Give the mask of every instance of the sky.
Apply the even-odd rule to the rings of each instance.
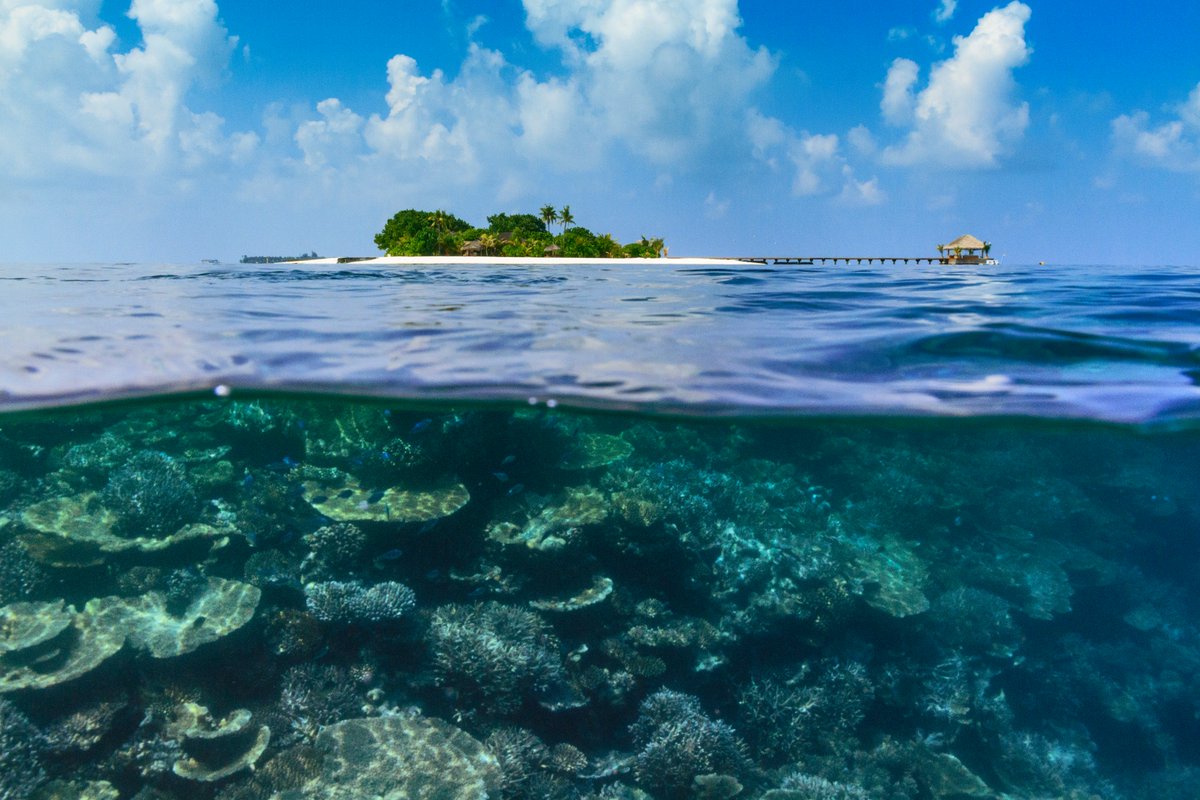
[[[673,255],[923,255],[966,232],[993,243],[993,254],[1011,263],[1200,264],[1200,3],[1036,0],[804,0],[416,0],[279,3],[243,0],[0,0],[0,262],[237,260],[241,255],[374,255],[373,235],[400,208],[444,209],[478,225],[490,214],[569,205],[578,224],[625,241],[663,236]]]

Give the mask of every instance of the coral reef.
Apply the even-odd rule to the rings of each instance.
[[[494,602],[472,605],[447,605],[433,611],[430,623],[430,647],[439,685],[453,689],[466,706],[475,706],[494,714],[509,714],[519,710],[524,702],[536,693],[543,693],[564,680],[559,643],[546,622],[532,612]]]
[[[24,800],[31,797],[33,792],[47,777],[41,759],[45,743],[41,734],[24,713],[8,700],[0,697],[0,798],[15,800]]]
[[[639,749],[636,757],[635,776],[642,787],[662,797],[687,797],[693,791],[697,781],[708,775],[728,775],[736,778],[748,768],[745,746],[732,728],[724,722],[712,719],[703,712],[697,698],[664,688],[645,699],[641,705],[638,718],[630,730],[634,743]]]
[[[238,709],[221,718],[214,718],[206,707],[191,703],[184,703],[177,708],[164,730],[166,736],[179,742],[182,755],[172,766],[172,771],[178,776],[189,780],[207,783],[219,781],[245,769],[251,769],[267,748],[271,734],[267,726],[252,725],[252,714],[248,710]]]
[[[347,720],[328,727],[319,734],[314,747],[322,756],[320,775],[301,787],[280,792],[278,800],[305,800],[319,798],[331,800],[350,800],[363,797],[377,797],[412,800],[484,800],[495,795],[501,781],[497,759],[484,745],[461,730],[440,720],[420,717],[394,716],[390,717]]]
[[[153,537],[168,535],[198,518],[203,506],[184,470],[174,459],[162,452],[143,451],[132,455],[125,464],[112,472],[100,497],[104,504],[118,513],[119,519],[114,529],[121,534],[143,534]]]
[[[304,588],[307,608],[312,615],[322,621],[342,624],[396,621],[408,614],[416,605],[415,593],[405,585],[394,582],[381,582],[368,587],[358,582],[325,581],[307,584]]]
[[[1140,433],[1086,426],[825,419],[762,425],[504,410],[406,409],[382,403],[279,398],[143,404],[0,422],[0,797],[279,800],[370,796],[526,800],[961,800],[966,797],[1137,800],[1192,797],[1200,764],[1200,630],[1194,573],[1200,561],[1200,440],[1187,431]]]

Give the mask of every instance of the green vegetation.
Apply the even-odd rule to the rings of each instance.
[[[539,257],[546,256],[596,258],[656,258],[667,254],[663,239],[642,237],[639,241],[623,245],[608,234],[597,235],[586,228],[577,226],[569,205],[559,209],[546,204],[537,215],[497,213],[487,217],[487,228],[479,228],[445,211],[402,210],[394,215],[375,238],[375,244],[389,256],[456,255]],[[556,236],[549,227],[556,223],[563,227]]]

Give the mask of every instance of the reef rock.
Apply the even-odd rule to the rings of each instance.
[[[39,789],[32,796],[32,800],[118,800],[121,793],[107,781],[72,781],[54,780]]]
[[[459,510],[469,502],[470,495],[466,487],[460,483],[454,483],[427,490],[411,490],[394,487],[380,490],[365,489],[357,479],[347,473],[337,473],[340,479],[332,484],[321,481],[306,481],[303,485],[305,498],[312,507],[329,519],[340,522],[353,522],[357,521],[405,523],[424,522],[449,516]]]
[[[106,609],[88,608],[78,614],[72,606],[63,607],[62,601],[51,603],[17,603],[0,609],[0,620],[7,634],[2,636],[8,650],[0,651],[0,693],[29,689],[43,689],[69,681],[88,673],[121,649],[125,641],[125,629]]]
[[[118,618],[120,630],[127,632],[129,644],[147,651],[155,658],[167,658],[188,653],[203,645],[217,640],[238,629],[252,618],[261,596],[260,588],[242,582],[210,577],[203,591],[179,614],[170,613],[167,596],[159,592],[152,592],[137,598],[108,597],[89,601],[84,611]]]
[[[923,590],[927,576],[926,568],[914,551],[900,537],[888,537],[876,550],[862,549],[854,555],[853,563],[857,576],[863,585],[863,599],[871,606],[895,617],[905,617],[925,612],[931,605]]]
[[[609,512],[607,500],[603,493],[593,487],[572,487],[553,499],[523,523],[509,521],[495,522],[488,526],[487,533],[488,538],[503,545],[522,545],[531,550],[549,552],[561,549],[577,536],[582,527],[603,523],[608,517]]]
[[[578,435],[573,445],[561,459],[559,467],[565,470],[584,470],[608,465],[629,456],[634,450],[633,446],[619,436],[597,433],[584,433]]]
[[[203,539],[219,540],[236,532],[232,528],[201,523],[189,524],[166,536],[119,535],[116,531],[121,518],[118,514],[100,505],[98,495],[90,492],[70,497],[49,499],[32,505],[23,512],[21,522],[33,532],[22,537],[28,553],[37,561],[56,567],[85,566],[102,563],[105,555],[135,551],[145,553],[159,552],[185,542]]]
[[[48,602],[19,602],[0,608],[0,654],[23,650],[34,647],[57,636],[70,625],[73,618],[73,611],[64,610],[64,601],[60,600]]]
[[[483,800],[497,796],[501,781],[499,761],[483,744],[456,727],[433,718],[388,717],[347,720],[328,727],[318,736],[314,747],[323,755],[321,774],[298,789],[285,790],[274,795],[272,800],[359,800],[364,797],[382,800]]]
[[[590,587],[569,598],[552,600],[536,600],[530,601],[530,606],[539,610],[562,612],[574,611],[600,603],[609,597],[613,590],[613,579],[603,576],[597,576]]]
[[[222,719],[213,718],[206,707],[190,702],[180,705],[164,733],[180,742],[185,754],[173,764],[173,772],[181,777],[201,782],[215,782],[254,765],[266,749],[270,740],[270,729],[266,726],[253,727],[251,711],[243,709],[235,710]]]

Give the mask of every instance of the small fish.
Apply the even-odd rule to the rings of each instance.
[[[510,465],[516,461],[516,456],[511,454],[503,459],[500,464],[501,467],[505,467]]]
[[[347,499],[353,496],[354,492],[350,489],[345,489],[339,493],[338,497],[342,499]]]
[[[428,428],[432,423],[433,421],[430,417],[416,422],[412,427],[409,432],[410,435],[420,433]]]
[[[375,492],[370,495],[367,502],[373,504],[380,502],[385,496],[385,492],[380,490]]]
[[[507,473],[498,471],[491,474],[500,482],[503,483],[507,482],[509,477]]]
[[[396,560],[403,556],[403,551],[399,548],[393,548],[378,556],[373,560],[377,562],[384,562]]]
[[[433,519],[424,523],[418,530],[418,534],[425,534],[430,532],[438,525],[439,521],[438,519]]]
[[[439,580],[441,576],[441,571],[435,568],[430,570],[424,575],[427,580],[434,581]]]
[[[316,505],[320,505],[326,503],[329,499],[329,497],[324,495],[319,495],[312,498],[312,503]]]
[[[242,481],[243,487],[248,488],[254,483],[254,477],[252,473],[247,472],[244,477]]]
[[[288,467],[293,468],[299,465],[299,463],[297,460],[285,455],[282,460],[283,464]]]
[[[522,483],[517,483],[508,490],[507,495],[510,496],[514,496],[518,494],[523,491],[525,487]]]

